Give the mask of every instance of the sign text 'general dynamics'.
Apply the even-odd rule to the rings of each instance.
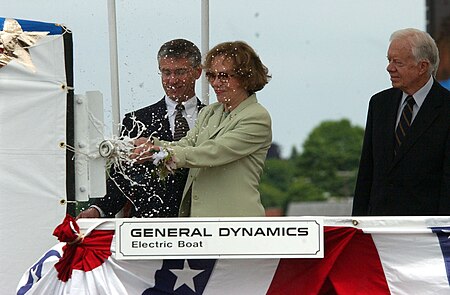
[[[116,259],[122,259],[216,258],[323,258],[323,220],[295,218],[272,218],[191,218],[141,219],[120,222],[116,222]]]

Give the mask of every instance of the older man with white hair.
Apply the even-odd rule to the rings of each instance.
[[[439,64],[439,53],[435,42],[428,33],[415,29],[404,29],[394,32],[391,36],[387,54],[388,64],[387,69],[393,87],[376,94],[370,99],[366,128],[353,205],[353,215],[359,216],[370,215],[450,215],[450,92],[439,84],[434,78]]]

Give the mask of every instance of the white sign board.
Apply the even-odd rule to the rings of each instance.
[[[323,258],[323,220],[309,218],[277,218],[185,218],[139,219],[116,222],[116,259],[148,259],[209,258]]]

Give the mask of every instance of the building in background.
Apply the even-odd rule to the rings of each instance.
[[[448,89],[450,89],[450,0],[427,0],[427,30],[436,41],[440,55],[440,63],[436,78],[442,85]]]

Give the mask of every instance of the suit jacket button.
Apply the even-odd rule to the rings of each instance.
[[[198,195],[194,195],[193,198],[194,200],[198,200],[199,199]]]

